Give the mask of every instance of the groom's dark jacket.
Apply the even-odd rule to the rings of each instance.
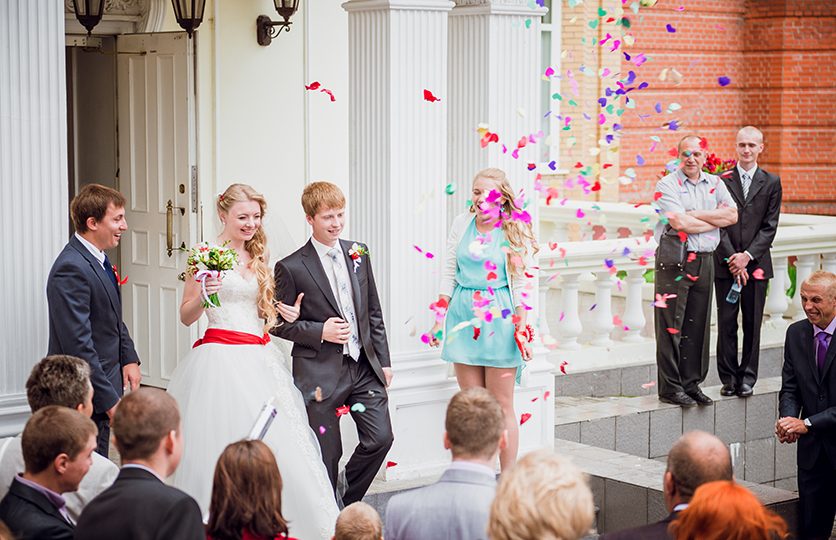
[[[294,381],[307,403],[311,400],[317,387],[321,387],[323,399],[329,397],[336,388],[343,357],[343,344],[322,341],[322,331],[326,320],[332,317],[342,317],[338,301],[335,297],[316,249],[309,240],[303,247],[277,263],[275,269],[276,299],[292,306],[299,293],[304,293],[299,319],[292,323],[282,322],[270,333],[295,343],[292,352]],[[358,338],[375,373],[385,387],[386,381],[382,368],[390,366],[389,349],[380,305],[370,261],[367,254],[361,255],[356,269],[349,254],[353,241],[339,240],[352,286]],[[366,245],[358,244],[366,254]]]
[[[122,367],[130,363],[140,363],[134,345],[122,318],[121,292],[115,287],[99,262],[81,242],[73,235],[54,263],[47,282],[47,298],[49,306],[49,355],[62,354],[75,356],[85,360],[90,366],[93,389],[94,420],[104,420],[106,412],[118,402],[122,395],[123,382]]]

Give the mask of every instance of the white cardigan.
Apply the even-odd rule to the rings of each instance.
[[[442,275],[440,287],[440,294],[451,298],[456,287],[457,255],[458,246],[468,227],[475,217],[475,213],[466,212],[456,217],[453,222],[448,238],[442,270]],[[528,284],[533,282],[533,278],[519,277],[512,275],[508,268],[507,257],[504,257],[509,286],[515,308],[522,306],[523,302],[523,294]],[[533,259],[530,252],[524,259],[526,272],[533,273]],[[531,295],[537,292],[532,286],[527,294]],[[529,308],[533,304],[533,300],[528,301]]]

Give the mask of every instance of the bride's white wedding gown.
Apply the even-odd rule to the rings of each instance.
[[[283,482],[282,513],[289,522],[289,536],[300,540],[331,539],[338,512],[335,497],[322,460],[319,445],[309,425],[302,396],[294,384],[280,348],[272,342],[265,345],[234,345],[210,343],[197,346],[180,362],[171,379],[168,391],[178,402],[183,424],[184,449],[182,459],[173,479],[173,485],[195,498],[204,514],[208,511],[215,465],[225,446],[247,436],[265,401],[272,396],[278,413],[263,440],[275,454]],[[246,280],[236,271],[228,271],[224,277],[219,297],[221,306],[205,310],[211,327],[263,336],[263,321],[258,318],[257,301],[259,290],[256,277]]]

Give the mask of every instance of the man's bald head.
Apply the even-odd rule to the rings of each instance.
[[[693,495],[695,490],[701,485],[709,482],[722,480],[731,481],[733,477],[731,457],[727,446],[717,437],[708,433],[700,431],[691,431],[684,434],[674,443],[669,452],[667,462],[667,471],[671,473],[681,502],[688,502]]]

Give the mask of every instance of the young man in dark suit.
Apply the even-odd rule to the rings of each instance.
[[[73,523],[67,511],[63,493],[75,491],[90,467],[96,444],[97,429],[94,423],[80,412],[64,407],[53,405],[40,409],[31,416],[24,429],[21,444],[25,467],[24,472],[14,477],[8,493],[0,502],[0,517],[19,540],[73,540]]]
[[[781,178],[758,167],[757,159],[764,148],[762,133],[756,128],[747,125],[737,133],[737,150],[739,161],[730,174],[721,176],[737,206],[739,218],[736,223],[720,229],[720,243],[714,253],[715,263],[715,289],[718,313],[717,368],[722,383],[721,395],[747,397],[752,395],[758,372],[760,334],[768,282],[773,276],[770,248],[776,234],[782,198]],[[742,311],[743,323],[743,348],[741,360],[738,364],[738,311]],[[736,281],[742,286],[738,302],[730,303],[726,299]]]
[[[129,383],[132,390],[138,388],[140,383],[139,360],[132,340],[122,319],[122,302],[121,293],[114,269],[104,251],[117,247],[122,234],[127,228],[124,209],[126,199],[118,191],[96,184],[87,185],[73,200],[70,209],[71,217],[76,230],[52,267],[47,284],[47,296],[49,307],[49,337],[48,356],[61,354],[83,358],[91,367],[91,381],[94,388],[94,412],[92,419],[99,427],[98,452],[107,458],[109,445],[109,428],[116,406]]]
[[[836,389],[836,375],[833,364],[836,351],[832,338],[836,327],[836,274],[819,270],[810,274],[801,285],[800,292],[803,306],[807,319],[792,324],[787,330],[784,348],[784,362],[782,374],[782,386],[779,396],[779,419],[775,427],[780,443],[798,443],[797,455],[798,483],[802,523],[801,538],[829,538],[836,514],[836,493],[833,488],[836,483]]]
[[[306,187],[302,196],[302,204],[313,231],[312,238],[302,247],[275,265],[276,300],[293,304],[300,294],[304,294],[299,317],[294,323],[282,322],[271,333],[295,343],[292,352],[294,381],[305,399],[310,425],[319,439],[324,461],[333,486],[337,489],[339,463],[342,453],[339,418],[343,412],[351,414],[357,426],[360,442],[345,468],[345,492],[337,494],[338,501],[346,505],[361,500],[380,468],[393,441],[386,389],[392,378],[387,338],[368,251],[365,245],[339,239],[345,223],[345,197],[336,185],[325,182],[316,182]]]
[[[205,540],[206,536],[197,502],[184,492],[165,484],[165,479],[176,471],[182,455],[183,441],[179,410],[176,401],[162,390],[146,387],[130,393],[121,401],[114,417],[113,427],[115,442],[122,459],[122,469],[115,483],[89,503],[82,513],[75,531],[75,540],[153,540],[158,539]]]

